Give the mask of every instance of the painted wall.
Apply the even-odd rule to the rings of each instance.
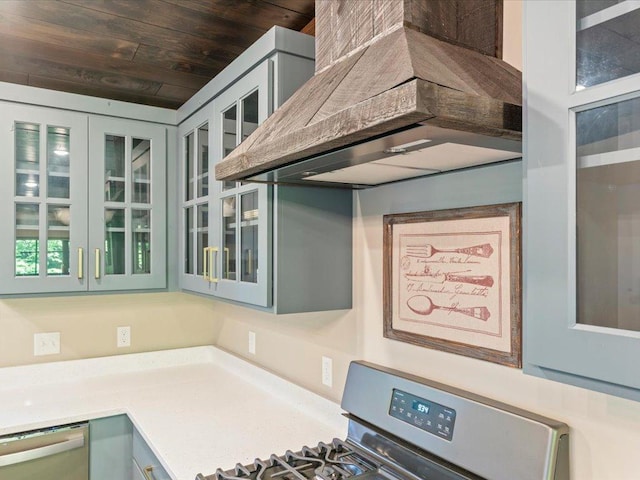
[[[213,306],[207,299],[181,293],[145,293],[133,294],[99,295],[4,299],[0,300],[0,366],[6,366],[95,357],[210,344],[215,343],[216,335]],[[33,334],[41,332],[61,332],[61,352],[57,355],[33,357]],[[125,325],[131,326],[131,347],[116,348],[116,327]]]

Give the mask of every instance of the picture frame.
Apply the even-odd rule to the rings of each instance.
[[[521,285],[521,202],[421,212],[383,215],[383,311],[384,337],[421,346],[520,368],[522,364],[521,345],[522,326]]]

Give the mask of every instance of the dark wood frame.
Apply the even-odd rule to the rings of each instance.
[[[421,346],[489,361],[513,367],[520,368],[522,360],[521,349],[522,319],[521,290],[521,202],[504,204],[412,213],[384,215],[383,248],[383,297],[384,337]],[[504,284],[508,285],[511,315],[510,322],[510,352],[501,351],[395,329],[393,325],[393,269],[394,255],[393,234],[394,225],[412,223],[424,223],[451,220],[463,220],[509,216],[509,281]]]

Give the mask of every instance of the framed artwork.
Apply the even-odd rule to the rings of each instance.
[[[403,214],[384,215],[384,250],[383,283],[384,336],[396,340],[521,368],[521,203],[505,204]]]

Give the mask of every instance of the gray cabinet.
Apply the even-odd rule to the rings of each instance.
[[[223,72],[222,77],[229,78],[229,71],[235,72],[235,77],[210,94],[211,100],[179,125],[181,147],[180,176],[180,222],[181,288],[280,313],[351,308],[352,192],[345,190],[318,189],[313,187],[284,187],[253,183],[215,181],[213,167],[242,142],[313,73],[313,60],[277,51],[270,51],[266,35]]]
[[[89,239],[89,257],[88,262],[89,290],[120,290],[165,288],[167,281],[166,256],[166,127],[137,121],[92,116],[89,120]]]
[[[637,55],[638,45],[633,39],[640,28],[640,5],[636,2],[597,2],[579,0],[525,2],[525,85],[526,89],[525,150],[526,173],[524,207],[525,229],[524,252],[525,278],[524,287],[525,327],[524,350],[525,372],[630,398],[640,399],[640,377],[634,368],[640,361],[640,154],[640,63]]]
[[[90,480],[132,479],[132,471],[133,426],[127,415],[115,416],[91,420],[89,424],[90,434],[90,447],[89,451],[90,461]]]
[[[0,168],[0,199],[6,226],[5,234],[0,237],[0,294],[14,294],[143,288],[161,288],[166,286],[166,219],[166,152],[164,128],[139,122],[112,119],[53,109],[8,103],[2,103],[3,114],[0,143],[5,159]],[[116,163],[121,170],[115,173]]]
[[[0,102],[3,114],[0,120],[0,148],[4,157],[0,167],[0,206],[5,229],[0,237],[0,293],[68,292],[87,289],[85,260],[87,246],[88,218],[87,186],[88,176],[87,147],[87,116],[81,114]]]
[[[171,480],[171,478],[158,459],[144,440],[136,428],[133,429],[132,464],[132,477],[127,477],[136,480]]]

